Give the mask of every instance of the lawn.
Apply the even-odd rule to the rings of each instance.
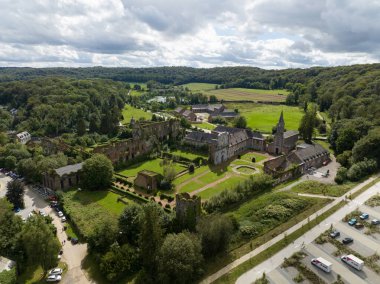
[[[70,190],[72,191],[62,192],[65,212],[69,215],[71,221],[78,227],[79,233],[86,237],[91,233],[93,229],[98,223],[107,221],[112,222],[117,222],[117,218],[127,205],[117,200],[119,195],[109,191],[82,191]]]
[[[257,101],[280,102],[285,102],[288,91],[280,89],[272,90],[255,89],[237,88],[228,88],[230,89],[225,89],[209,90],[204,93],[210,96],[211,95],[215,95],[219,100],[230,101]]]
[[[147,112],[143,110],[135,108],[130,105],[126,104],[122,112],[123,118],[123,124],[129,124],[132,117],[137,120],[140,118],[145,118],[146,120],[150,120],[152,116],[152,113]]]
[[[250,152],[248,153],[247,153],[241,156],[241,159],[247,161],[251,162],[253,157],[256,159],[256,162],[259,162],[267,158],[269,158],[265,156],[254,152]]]
[[[306,181],[297,185],[291,189],[294,192],[298,193],[317,194],[338,197],[343,195],[352,188],[356,184],[350,183],[348,183],[341,185],[326,184],[315,181]]]
[[[288,130],[298,130],[300,121],[303,115],[303,112],[300,108],[296,107],[281,105],[269,105],[250,103],[227,103],[226,106],[230,109],[239,109],[240,114],[246,117],[248,126],[255,130],[258,130],[265,133],[272,133],[272,128],[275,127],[278,121],[282,110],[284,112],[285,128]]]
[[[211,130],[212,130],[216,128],[216,125],[206,122],[201,122],[203,123],[192,123],[192,126],[195,127],[202,129]]]
[[[30,284],[35,284],[46,283],[46,278],[47,274],[44,278],[44,273],[42,267],[40,266],[27,266],[25,270],[22,274],[17,277],[17,283]],[[67,270],[67,264],[62,262],[58,263],[57,267],[62,268],[65,274]]]
[[[128,168],[118,172],[118,173],[127,177],[129,177],[133,176],[133,177],[137,176],[137,173],[143,170],[148,170],[163,174],[163,167],[159,164],[164,160],[156,158],[158,159],[149,160],[138,163],[137,163],[128,167]],[[186,168],[182,165],[177,163],[174,163],[174,167],[177,173],[185,169]]]
[[[190,160],[193,160],[199,157],[206,159],[208,159],[207,155],[203,154],[194,153],[181,150],[177,150],[169,152],[173,155],[180,156],[184,158],[186,158]]]
[[[241,182],[247,178],[244,176],[233,176],[213,187],[207,189],[198,194],[203,199],[208,199],[218,194],[224,190],[227,189],[233,189]]]
[[[213,90],[215,89],[216,84],[204,83],[187,83],[189,84],[185,84],[181,86],[186,87],[193,92],[199,92]]]

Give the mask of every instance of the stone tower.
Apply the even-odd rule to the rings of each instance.
[[[276,155],[281,154],[283,151],[285,124],[283,116],[283,111],[282,111],[278,122],[276,128],[276,133],[274,139],[274,151]]]
[[[187,193],[176,194],[176,218],[180,226],[184,229],[195,230],[196,222],[200,215],[201,211],[201,198],[195,195],[191,196]]]

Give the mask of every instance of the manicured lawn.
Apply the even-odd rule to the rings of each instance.
[[[212,130],[216,128],[216,125],[206,122],[201,122],[203,123],[192,123],[192,126],[195,127],[202,129],[211,130]]]
[[[256,153],[252,152],[248,152],[250,153],[247,153],[241,156],[241,159],[244,160],[251,162],[253,157],[256,159],[256,162],[259,162],[267,158],[266,156]]]
[[[242,103],[226,103],[227,108],[232,109],[239,109],[240,114],[246,117],[248,126],[255,130],[256,129],[265,133],[272,133],[272,129],[277,123],[279,119],[282,110],[284,112],[285,128],[288,130],[297,130],[299,126],[300,121],[303,115],[303,111],[299,108],[295,107],[280,105],[269,105],[250,103],[240,104]]]
[[[206,159],[208,159],[207,155],[183,151],[184,150],[177,150],[169,152],[174,155],[179,156],[186,158],[190,160],[193,160],[199,157]]]
[[[46,283],[46,279],[47,275],[44,276],[44,274],[43,270],[41,266],[27,266],[25,271],[20,275],[17,278],[17,283],[30,284],[39,284]],[[65,274],[67,270],[67,265],[68,264],[62,262],[58,263],[57,267],[62,268]]]
[[[343,195],[352,188],[356,184],[352,183],[346,183],[342,185],[338,185],[326,184],[315,181],[306,181],[297,185],[291,189],[293,192],[300,193],[317,194],[338,197]]]
[[[275,90],[250,89],[242,88],[230,88],[228,89],[222,89],[206,91],[206,95],[215,95],[219,100],[232,101],[261,101],[280,102],[284,102],[289,91],[279,89]]]
[[[164,160],[160,159],[154,159],[152,160],[144,161],[130,166],[126,169],[118,172],[118,173],[127,177],[136,176],[137,176],[137,173],[143,170],[148,170],[163,174],[163,167],[159,164]],[[177,173],[185,169],[185,167],[180,164],[174,162],[174,166]]]
[[[207,189],[198,194],[203,199],[208,199],[218,194],[224,190],[227,189],[233,189],[241,182],[245,179],[247,178],[243,176],[233,176],[213,187]]]
[[[143,110],[135,108],[130,105],[126,104],[122,112],[123,118],[123,124],[129,124],[132,117],[137,120],[140,118],[144,118],[148,120],[150,120],[152,116],[152,113],[146,112]]]
[[[189,84],[185,84],[181,86],[186,87],[189,89],[193,92],[197,92],[203,91],[214,90],[216,85],[217,84],[203,83],[187,83]]]

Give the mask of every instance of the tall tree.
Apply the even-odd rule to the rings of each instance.
[[[311,108],[306,111],[306,112],[302,118],[300,123],[299,130],[300,134],[305,141],[307,143],[311,143],[314,132],[314,128],[316,124],[316,110],[315,108]]]
[[[122,242],[127,241],[132,244],[136,244],[140,233],[142,223],[143,211],[142,207],[137,204],[133,204],[126,207],[122,213],[119,218],[119,227],[121,234]]]
[[[235,118],[233,123],[236,128],[241,128],[243,129],[247,127],[247,122],[245,117],[243,116],[239,116]]]
[[[7,188],[6,197],[10,203],[12,203],[15,208],[24,208],[24,190],[25,192],[24,186],[22,182],[18,180],[13,180],[9,182],[8,181]]]
[[[167,235],[160,249],[158,260],[158,279],[160,283],[193,283],[203,272],[202,266],[203,262],[203,257],[201,251],[201,245],[199,239],[195,236],[188,233],[181,233],[179,234],[171,234]]]
[[[105,156],[101,154],[95,154],[90,158],[85,161],[82,168],[82,173],[81,184],[83,188],[90,190],[97,190],[106,188],[111,185],[113,174],[113,166],[110,160]]]
[[[57,259],[58,253],[60,249],[60,244],[58,240],[54,235],[50,226],[46,222],[44,218],[40,216],[36,216],[28,219],[23,229],[21,238],[25,251],[28,263],[41,265],[44,271],[46,271],[57,264]]]
[[[144,211],[142,227],[139,240],[140,244],[140,248],[142,261],[143,266],[147,274],[153,277],[157,271],[157,259],[162,242],[164,233],[162,228],[160,216],[156,204],[151,202],[146,204],[143,208]]]

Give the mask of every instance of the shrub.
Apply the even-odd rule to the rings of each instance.
[[[343,167],[340,167],[337,172],[335,179],[335,182],[338,184],[342,184],[347,178],[347,170],[348,172],[347,168]]]
[[[352,165],[348,171],[347,174],[347,178],[352,181],[357,181],[366,176],[373,173],[377,170],[377,162],[374,160],[369,160],[365,159],[365,160]]]
[[[195,167],[193,163],[191,163],[188,168],[189,172],[190,173],[194,173],[195,169]]]

